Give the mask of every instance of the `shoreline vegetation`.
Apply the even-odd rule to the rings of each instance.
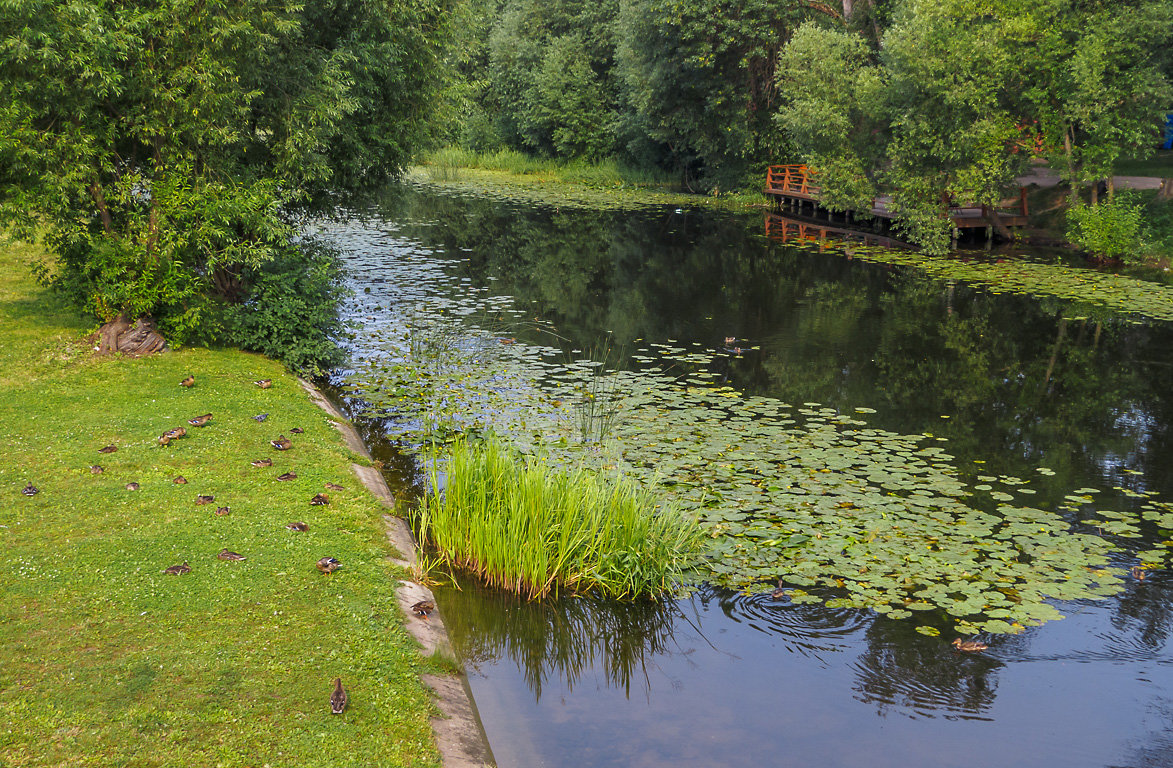
[[[653,495],[628,480],[612,478],[583,468],[566,470],[531,456],[518,456],[499,438],[477,443],[461,440],[447,448],[443,473],[433,459],[427,492],[415,514],[419,538],[434,547],[442,563],[471,572],[487,584],[534,599],[589,592],[616,599],[654,598],[676,589],[689,559],[698,553],[699,527],[672,507],[660,506]]]
[[[448,147],[424,154],[410,170],[405,180],[498,197],[514,197],[541,204],[569,207],[626,208],[660,205],[688,208],[700,207],[742,212],[769,210],[768,200],[759,189],[745,189],[717,194],[700,194],[681,190],[678,180],[666,174],[633,168],[615,160],[595,162],[536,158],[514,150],[479,153],[454,147]],[[1132,241],[1118,261],[1160,268],[1167,267],[1173,258],[1173,200],[1162,200],[1156,190],[1123,190],[1118,193],[1121,207],[1137,212],[1138,226],[1128,234]],[[1065,186],[1028,186],[1032,224],[1015,240],[1021,244],[1063,248],[1092,257],[1094,249],[1069,240],[1068,221],[1071,199]],[[1169,173],[1173,153],[1167,153],[1146,161],[1129,161],[1125,167],[1131,172]]]
[[[357,458],[291,374],[278,362],[240,351],[188,348],[139,359],[94,357],[86,323],[53,292],[36,285],[25,265],[42,254],[38,245],[0,246],[0,419],[6,426],[0,438],[0,621],[14,629],[0,646],[0,752],[12,767],[76,764],[329,766],[361,763],[432,767],[439,761],[429,720],[436,710],[419,674],[449,671],[424,658],[405,630],[395,598],[396,569],[388,562],[381,505],[350,472]],[[341,677],[350,698],[344,715],[331,715],[329,700],[335,677]],[[323,556],[339,559],[343,567],[328,576],[314,566]],[[182,424],[187,433],[162,447],[157,436]],[[268,443],[282,434],[293,438],[293,449],[279,452]],[[210,411],[213,417],[199,428],[186,421]],[[311,507],[310,498],[325,491],[330,504]],[[163,570],[186,562],[191,571],[172,575]],[[218,558],[223,549],[242,555],[242,561]],[[294,521],[309,524],[305,532],[285,528]],[[213,496],[214,502],[199,506],[196,495]],[[178,385],[193,374],[193,387]]]

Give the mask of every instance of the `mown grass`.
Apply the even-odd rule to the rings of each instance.
[[[1149,176],[1166,178],[1173,177],[1173,150],[1156,150],[1150,157],[1143,159],[1125,159],[1118,161],[1114,169],[1116,175],[1131,176]]]
[[[438,470],[432,470],[430,489],[418,509],[419,534],[449,563],[471,571],[488,584],[536,599],[564,591],[591,592],[614,598],[654,596],[671,590],[688,556],[697,546],[697,528],[671,509],[655,509],[655,500],[629,482],[605,479],[584,470],[562,471],[531,457],[519,459],[496,438],[483,443],[459,442],[453,445],[445,463],[443,482]]]
[[[426,663],[401,626],[382,530],[381,507],[350,472],[352,456],[329,421],[278,363],[246,353],[192,349],[141,359],[94,359],[82,338],[89,329],[31,281],[25,267],[35,247],[0,247],[0,600],[0,766],[258,766],[437,765],[428,718],[434,709],[417,676]],[[328,703],[333,678],[340,675],[350,692],[350,706],[342,716],[331,716]],[[277,453],[267,442],[296,426],[304,428],[289,452]],[[326,506],[308,505],[328,480],[343,485]],[[327,577],[314,568],[322,556],[338,557],[344,568]],[[188,436],[160,448],[156,436],[182,424]],[[203,429],[186,425],[186,419],[211,411],[215,418]],[[215,557],[225,547],[248,557],[244,562],[223,562]],[[163,569],[186,560],[193,571],[181,576],[165,575]],[[284,529],[294,519],[310,523],[305,534]],[[195,506],[196,494],[213,494],[216,504]],[[273,458],[270,468],[252,468],[250,459]],[[263,391],[250,382],[271,377],[274,387]],[[191,390],[177,386],[188,373],[197,378]],[[293,470],[299,478],[279,483],[276,475]],[[40,489],[30,498],[20,493],[28,482]],[[120,450],[105,456],[96,450],[110,443]],[[230,506],[231,515],[215,516],[216,506]]]

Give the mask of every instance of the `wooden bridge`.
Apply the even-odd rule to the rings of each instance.
[[[821,205],[820,198],[821,189],[805,165],[776,165],[768,168],[765,194],[774,201],[776,209],[780,211],[785,207],[802,215],[809,206],[811,216],[825,212],[827,221],[833,221],[835,214]],[[947,210],[954,230],[970,230],[991,227],[991,218],[995,215],[1001,224],[1009,228],[1026,226],[1028,213],[1025,189],[1020,188],[1018,199],[1013,204],[995,207],[957,204],[951,202]],[[886,195],[873,198],[870,209],[863,211],[848,211],[843,213],[843,222],[851,222],[858,215],[870,217],[885,225],[896,219],[896,215],[891,209],[891,197]]]

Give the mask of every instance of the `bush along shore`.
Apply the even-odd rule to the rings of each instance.
[[[402,626],[384,537],[381,505],[351,474],[352,455],[331,423],[278,362],[242,352],[189,349],[136,359],[95,357],[82,322],[28,276],[27,264],[40,255],[34,247],[0,247],[0,462],[0,620],[7,629],[0,650],[0,760],[5,766],[113,765],[432,766],[439,762],[428,718],[435,709],[418,676],[430,667]],[[342,715],[331,714],[337,677],[347,693]],[[341,563],[331,574],[317,566],[325,557]]]

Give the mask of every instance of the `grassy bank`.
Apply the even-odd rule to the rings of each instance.
[[[424,499],[419,512],[420,537],[434,545],[445,561],[471,571],[489,584],[536,599],[562,591],[592,592],[615,598],[655,596],[672,590],[686,559],[696,549],[697,527],[671,509],[656,510],[653,498],[630,483],[606,479],[587,471],[565,472],[532,458],[517,458],[504,444],[492,439],[484,444],[456,443],[449,454],[442,494],[438,474],[432,473],[431,493]]]
[[[537,204],[582,205],[594,208],[622,208],[645,205],[667,205],[687,208],[700,206],[737,210],[765,208],[765,197],[755,190],[717,196],[690,193],[680,190],[678,179],[665,174],[628,167],[611,160],[594,163],[579,161],[564,162],[532,157],[510,149],[490,153],[476,153],[456,148],[444,148],[423,157],[414,174],[416,180],[471,191],[520,197]]]
[[[31,247],[0,247],[0,549],[0,766],[122,765],[145,766],[259,766],[436,765],[429,718],[433,708],[417,677],[424,663],[403,628],[394,599],[378,503],[350,473],[351,454],[324,415],[277,363],[240,352],[189,349],[144,359],[94,359],[81,337],[87,328],[26,277]],[[342,716],[331,716],[328,701],[336,675],[350,690],[350,705]],[[156,439],[164,430],[183,425],[189,434],[162,448]],[[314,564],[327,555],[342,561],[342,569],[327,577]],[[293,449],[278,453],[268,443],[282,433],[293,439]],[[238,563],[216,558],[225,547],[248,558]],[[185,420],[210,411],[212,422],[198,429]],[[163,569],[186,561],[192,572],[168,576]],[[309,506],[311,496],[326,491],[329,505]],[[310,524],[307,533],[285,529],[293,520]],[[195,505],[197,493],[216,497],[211,505]],[[177,385],[189,373],[197,379],[190,390]],[[252,381],[271,377],[272,389],[254,387]],[[272,458],[272,467],[251,467],[260,458]],[[280,483],[276,476],[293,471],[298,478]],[[31,497],[21,493],[30,482],[40,491]],[[341,484],[345,490],[325,490],[325,482]]]

